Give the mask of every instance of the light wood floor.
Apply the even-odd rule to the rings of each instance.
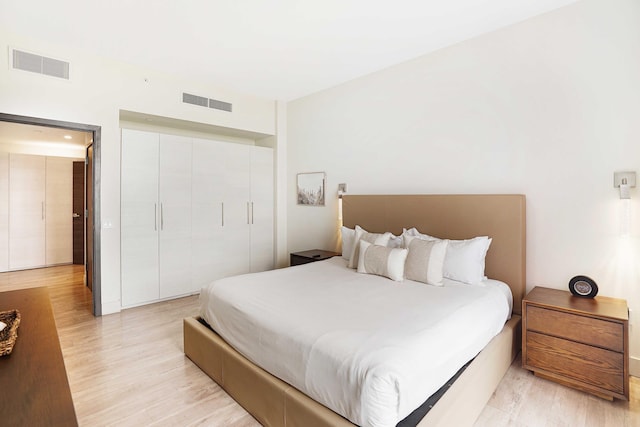
[[[97,318],[91,315],[91,295],[83,284],[83,266],[63,266],[50,268],[0,274],[0,291],[39,286],[48,286],[77,415],[80,426],[208,426],[243,427],[260,425],[183,354],[182,319],[197,313],[197,296],[144,306]],[[518,358],[510,368],[476,423],[475,427],[528,426],[534,427],[549,426],[640,426],[640,379],[631,377],[631,402],[615,401],[611,403],[533,376],[521,368]]]

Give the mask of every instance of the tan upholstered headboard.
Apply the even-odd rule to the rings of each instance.
[[[503,281],[511,287],[514,298],[513,312],[521,315],[521,303],[526,287],[526,200],[524,195],[344,195],[343,200],[343,225],[353,229],[356,224],[371,232],[380,232],[389,231],[397,235],[401,234],[403,228],[416,227],[420,232],[442,238],[463,239],[486,235],[493,239],[487,255],[485,272],[488,277]]]

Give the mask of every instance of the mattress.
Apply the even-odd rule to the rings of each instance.
[[[462,366],[470,360],[500,331],[511,312],[511,293],[506,284],[491,279],[475,286],[448,281],[440,288],[412,281],[396,282],[382,277],[358,273],[346,267],[344,259],[336,258],[289,268],[227,278],[213,282],[201,291],[201,315],[213,329],[238,351],[254,363],[356,424],[363,426],[394,426],[442,386]]]

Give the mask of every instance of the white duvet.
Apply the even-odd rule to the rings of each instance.
[[[503,327],[511,312],[511,293],[505,283],[489,280],[474,286],[445,280],[445,287],[436,287],[412,281],[395,282],[386,278],[358,273],[348,268],[342,258],[336,257],[329,260],[278,270],[232,277],[216,281],[203,289],[201,295],[201,315],[228,343],[253,362],[359,426],[394,426],[420,405],[484,347]]]

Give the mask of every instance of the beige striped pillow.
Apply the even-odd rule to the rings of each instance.
[[[405,275],[407,279],[421,282],[436,286],[443,286],[444,263],[448,244],[448,240],[423,240],[417,237],[405,235],[405,245],[408,251],[405,268]]]
[[[355,236],[351,254],[348,265],[349,268],[357,268],[359,259],[359,255],[360,247],[359,242],[363,240],[370,243],[383,246],[387,246],[387,245],[392,234],[388,232],[382,234],[374,233],[370,233],[365,230],[359,226],[356,225],[355,230]]]

